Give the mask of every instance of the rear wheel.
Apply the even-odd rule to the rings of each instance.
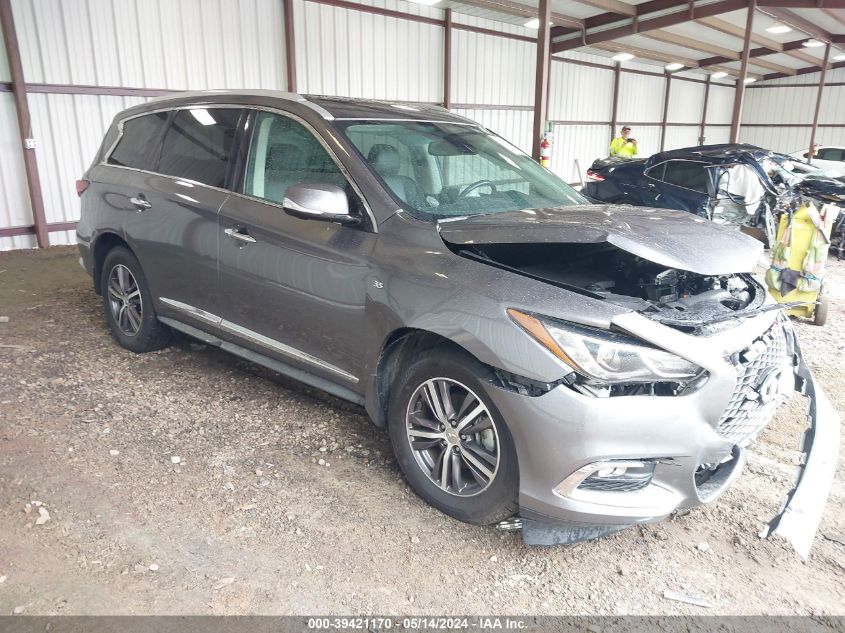
[[[476,524],[493,524],[516,514],[519,476],[516,453],[510,433],[497,409],[486,393],[483,378],[489,370],[464,353],[446,348],[438,348],[423,353],[406,368],[391,393],[388,423],[392,445],[398,462],[410,485],[419,496],[443,512],[460,520]]]
[[[157,319],[145,276],[135,255],[125,247],[120,246],[112,249],[106,256],[102,270],[101,285],[105,317],[114,338],[122,346],[132,351],[141,353],[161,349],[171,342],[171,331]]]

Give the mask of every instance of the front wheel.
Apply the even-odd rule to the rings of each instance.
[[[499,412],[485,392],[484,378],[490,371],[464,353],[446,348],[437,348],[421,354],[405,369],[391,393],[388,425],[394,452],[398,462],[410,485],[419,496],[446,514],[465,522],[482,525],[492,524],[511,517],[516,513],[519,481],[517,457],[511,435]]]

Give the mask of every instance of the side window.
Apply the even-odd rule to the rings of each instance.
[[[346,178],[314,135],[297,121],[277,114],[262,112],[256,117],[244,184],[244,193],[278,203],[282,202],[286,191],[290,186],[304,184],[331,184],[346,188]]]
[[[819,150],[817,158],[821,160],[840,161],[845,160],[845,157],[843,157],[844,150],[840,148],[824,148]]]
[[[664,174],[667,162],[663,162],[649,169],[645,174],[647,176],[655,180],[664,181]]]
[[[210,108],[196,108],[177,111],[165,135],[162,147],[161,157],[157,170],[160,173],[195,181],[215,187],[225,187],[225,179],[239,120],[242,109]]]
[[[704,193],[707,193],[707,178],[706,171],[702,163],[691,161],[667,161],[665,171],[662,180],[670,184]]]
[[[168,111],[131,118],[123,123],[123,131],[119,141],[107,160],[108,164],[129,167],[151,171],[155,170],[158,153],[159,143],[168,118]]]

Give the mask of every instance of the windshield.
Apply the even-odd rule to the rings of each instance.
[[[567,206],[587,203],[586,199],[558,178],[506,141],[476,126],[449,123],[386,121],[343,121],[336,124],[396,199],[415,216],[426,219],[495,213],[535,208]]]

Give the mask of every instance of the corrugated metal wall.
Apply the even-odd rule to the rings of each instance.
[[[177,3],[159,0],[12,0],[25,80],[30,83],[66,84],[176,90],[248,87],[286,89],[284,34],[281,3],[276,0],[181,0]],[[146,99],[135,97],[29,93],[28,98],[47,223],[76,221],[80,214],[74,183],[89,164],[114,114]],[[0,92],[0,137],[3,149],[0,161],[4,186],[0,198],[0,227],[32,224],[12,95]],[[33,236],[0,238],[0,249],[35,246]],[[75,244],[73,231],[50,232],[51,244]],[[0,65],[5,68],[5,50]]]
[[[12,0],[25,78],[28,82],[133,87],[159,89],[193,89],[255,87],[283,89],[286,85],[282,7],[276,0],[88,0]]]
[[[536,44],[527,42],[460,30],[454,30],[453,36],[452,79],[452,99],[457,104],[481,104],[529,106],[533,104],[536,55]]]
[[[296,35],[297,83],[298,90],[305,93],[440,103],[443,99],[443,29],[438,26],[310,2],[299,1],[295,5],[294,31]],[[279,59],[284,60],[283,50]]]
[[[751,86],[747,89],[743,106],[743,126],[740,131],[741,140],[774,150],[788,153],[808,149],[810,141],[811,128],[817,97],[820,73],[783,78],[757,86]],[[845,145],[845,85],[830,85],[825,88],[819,116],[819,126],[816,136],[816,142],[825,145]],[[845,69],[834,69],[827,74],[826,83],[837,84],[845,81]]]
[[[474,106],[469,108],[456,108],[452,111],[477,121],[526,152],[532,150],[532,132],[533,110],[525,108],[533,105],[536,48],[533,43],[456,29],[452,33],[451,96],[453,103]],[[537,33],[525,28],[458,13],[453,13],[453,22],[528,37],[534,37]]]
[[[566,181],[579,184],[594,159],[606,155],[611,135],[609,123],[612,118],[612,101],[614,77],[613,69],[607,66],[607,60],[590,55],[571,53],[564,57],[568,60],[602,64],[603,67],[587,66],[560,60],[552,62],[549,101],[549,118],[555,122],[553,129],[555,140],[552,159],[552,169]]]

